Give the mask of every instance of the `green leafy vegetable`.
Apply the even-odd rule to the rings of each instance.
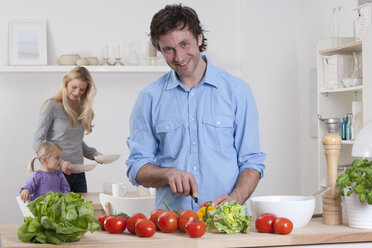
[[[227,202],[219,205],[213,210],[207,211],[206,216],[205,225],[206,223],[206,228],[208,232],[215,226],[219,232],[223,232],[229,234],[238,232],[247,233],[250,226],[251,216],[246,215],[245,210],[246,206],[239,205],[236,201]]]
[[[336,184],[339,189],[338,196],[339,198],[346,193],[347,196],[349,196],[353,193],[358,194],[360,202],[368,202],[368,204],[372,205],[372,161],[365,159],[362,161],[357,159],[352,162],[352,167],[346,169],[345,173],[339,175],[337,179]],[[344,191],[347,190],[347,192]]]
[[[35,217],[36,218],[26,217],[25,222],[18,230],[18,238],[23,242],[60,244],[64,242],[71,242],[80,240],[87,231],[93,232],[101,230],[100,222],[93,217],[93,208],[90,201],[82,199],[81,194],[77,194],[72,192],[67,194],[49,192],[48,194],[39,197],[29,203],[28,207]]]

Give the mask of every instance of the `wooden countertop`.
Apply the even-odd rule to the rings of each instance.
[[[82,248],[95,247],[93,248],[102,247],[116,248],[133,247],[140,248],[157,247],[170,248],[187,247],[250,247],[273,246],[302,245],[309,245],[337,243],[366,242],[372,242],[372,230],[353,229],[343,225],[325,225],[321,223],[321,218],[313,218],[309,224],[303,228],[296,229],[289,235],[270,234],[258,233],[254,228],[254,223],[252,223],[252,227],[248,234],[243,234],[239,233],[230,235],[212,232],[213,233],[207,233],[201,238],[189,238],[187,234],[178,232],[172,233],[168,233],[156,232],[154,236],[150,238],[142,238],[129,234],[127,230],[122,234],[112,234],[102,231],[91,233],[89,232],[84,235],[81,241],[59,245],[58,247],[77,247]],[[29,247],[57,247],[54,245],[46,245],[23,243],[17,238],[17,230],[20,225],[1,225],[0,229],[2,245],[3,248],[16,247],[22,248]]]

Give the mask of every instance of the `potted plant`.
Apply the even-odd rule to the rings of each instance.
[[[345,196],[346,203],[346,207],[348,215],[349,226],[355,228],[363,228],[372,229],[372,162],[367,159],[361,160],[357,159],[352,162],[351,167],[346,169],[346,171],[338,176],[336,183],[336,186],[339,188],[338,197]]]

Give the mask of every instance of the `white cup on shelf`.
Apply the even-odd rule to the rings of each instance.
[[[113,183],[112,186],[112,195],[115,197],[122,197],[124,196],[126,192],[125,187],[125,183]]]

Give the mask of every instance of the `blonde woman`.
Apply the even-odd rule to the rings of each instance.
[[[40,117],[34,137],[33,142],[34,149],[36,149],[41,142],[45,140],[56,143],[63,148],[61,169],[64,173],[72,192],[87,192],[87,187],[85,173],[78,173],[72,168],[71,164],[83,164],[84,157],[94,160],[94,156],[101,155],[95,148],[87,146],[83,140],[84,134],[88,134],[92,132],[94,113],[92,109],[93,101],[96,91],[96,89],[90,73],[85,67],[77,67],[74,68],[64,76],[60,88],[54,96],[48,99],[42,104]]]
[[[62,152],[62,148],[57,144],[52,142],[44,141],[38,147],[36,151],[37,157],[31,159],[28,166],[29,170],[31,174],[28,179],[25,186],[20,189],[20,197],[24,202],[28,200],[33,200],[40,196],[48,193],[51,191],[55,193],[57,192],[66,193],[70,191],[70,187],[64,175],[60,170],[61,158]],[[37,158],[41,164],[41,169],[34,171],[34,162]]]

